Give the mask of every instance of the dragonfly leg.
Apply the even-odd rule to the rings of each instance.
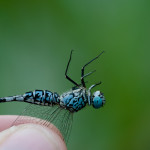
[[[95,71],[92,71],[86,74],[82,77],[80,78],[84,78],[95,72],[97,70],[93,70]]]
[[[92,73],[94,72],[87,73],[89,74],[84,75],[84,71],[85,67],[95,60],[103,53],[105,52],[103,50],[100,54],[90,61],[83,66],[81,70],[81,83],[83,87],[86,87],[84,79],[85,76],[86,78],[86,76],[91,74]]]
[[[67,79],[71,82],[76,86],[79,86],[76,82],[71,79],[67,74],[70,63],[72,56],[73,49],[72,51],[71,49],[70,57],[66,68],[65,75],[66,79]]]

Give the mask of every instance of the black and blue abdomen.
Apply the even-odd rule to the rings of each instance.
[[[60,101],[59,96],[57,93],[53,93],[47,90],[36,90],[34,91],[26,92],[25,94],[21,95],[19,95],[7,97],[0,98],[0,103],[3,102],[7,102],[16,101],[25,102],[37,104],[49,105],[50,104],[59,104]]]
[[[54,104],[59,103],[59,95],[57,93],[53,93],[47,90],[37,90],[33,91],[27,92],[22,96],[24,97],[24,101],[29,102],[34,101],[31,103],[35,103],[39,104],[37,103],[48,104]]]

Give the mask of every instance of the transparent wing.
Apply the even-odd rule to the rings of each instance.
[[[73,113],[57,105],[50,106],[46,106],[31,104],[29,104],[17,118],[13,123],[12,125],[15,125],[27,123],[35,123],[46,126],[46,127],[50,127],[51,123],[55,125],[59,130],[63,136],[66,143],[67,143],[71,130],[73,118]]]
[[[73,119],[73,113],[70,113],[68,110],[66,114],[66,115],[63,120],[63,122],[64,120],[63,125],[60,130],[62,134],[63,134],[65,138],[65,142],[67,143],[71,132]]]

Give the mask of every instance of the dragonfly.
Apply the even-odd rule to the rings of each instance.
[[[88,105],[90,106],[91,105],[96,109],[103,107],[105,103],[105,99],[104,95],[100,90],[95,92],[91,95],[91,90],[102,83],[101,81],[97,83],[92,85],[87,89],[86,86],[85,77],[86,77],[92,74],[95,70],[85,74],[85,69],[88,65],[101,56],[104,52],[105,51],[103,51],[93,59],[88,62],[82,67],[81,72],[81,83],[76,82],[68,76],[68,70],[72,58],[72,54],[73,50],[71,50],[70,56],[65,72],[65,76],[67,80],[68,80],[74,85],[71,90],[64,93],[60,95],[55,92],[52,92],[48,90],[37,90],[26,92],[25,94],[0,98],[0,103],[5,102],[11,102],[16,101],[30,103],[17,118],[13,123],[13,125],[16,125],[26,123],[37,123],[48,127],[53,124],[56,126],[62,135],[65,142],[67,143],[71,130],[73,119],[73,114],[81,110]],[[26,117],[29,116],[31,117]],[[40,119],[35,119],[38,118]]]

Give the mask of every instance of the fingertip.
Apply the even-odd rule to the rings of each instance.
[[[13,123],[16,119],[18,116],[14,115],[0,115],[0,132],[7,129],[11,127]]]
[[[23,150],[33,149],[38,150],[65,150],[67,149],[65,144],[61,137],[60,136],[55,130],[55,128],[47,128],[40,125],[34,124],[22,124],[24,125],[14,126],[0,133],[0,139],[3,139],[1,140],[0,141],[0,149],[5,149],[18,150],[22,149]]]

